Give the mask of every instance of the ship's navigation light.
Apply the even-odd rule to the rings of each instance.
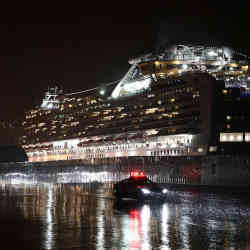
[[[99,93],[101,94],[99,95],[105,95],[105,89],[100,89]]]
[[[134,170],[130,172],[130,177],[133,178],[146,178],[146,174],[145,176],[144,172],[137,170],[139,171],[136,170]]]

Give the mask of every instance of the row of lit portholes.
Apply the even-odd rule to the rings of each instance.
[[[153,151],[151,151],[151,156],[157,156],[172,155],[183,155],[187,154],[187,151],[183,150],[173,149],[171,149],[169,150]]]

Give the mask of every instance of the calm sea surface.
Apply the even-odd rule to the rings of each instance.
[[[239,249],[243,250],[250,249],[250,204],[249,193],[238,193],[189,190],[169,190],[166,201],[141,203],[132,200],[128,200],[117,203],[112,194],[112,183],[108,182],[101,183],[90,178],[91,183],[86,178],[80,183],[74,183],[62,175],[59,183],[47,182],[45,177],[38,179],[34,176],[11,173],[1,176],[0,189],[0,211],[1,249],[58,249],[62,250],[79,249],[172,249],[188,249],[192,250],[217,249],[226,249],[230,250]]]

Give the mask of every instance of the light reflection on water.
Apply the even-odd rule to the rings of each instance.
[[[54,208],[53,203],[54,195],[53,197],[52,185],[49,185],[48,188],[48,194],[46,208],[46,215],[45,219],[46,219],[45,223],[45,227],[47,227],[45,233],[45,249],[49,249],[47,250],[53,249],[54,244],[53,225],[53,212]]]
[[[1,183],[12,184],[24,184],[47,183],[80,183],[101,182],[105,182],[116,181],[121,178],[125,178],[129,175],[122,173],[118,175],[105,171],[96,172],[84,171],[75,171],[73,172],[66,172],[50,173],[46,172],[38,174],[36,173],[32,173],[28,174],[19,172],[1,174],[0,179]]]
[[[16,218],[17,224],[21,223],[20,229],[13,232],[5,239],[9,249],[13,249],[10,240],[11,238],[16,239],[16,247],[23,246],[23,249],[107,249],[146,249],[231,249],[250,249],[250,203],[246,194],[242,195],[217,194],[211,192],[169,191],[169,196],[166,201],[141,203],[132,200],[117,202],[112,195],[112,183],[107,182],[101,183],[94,181],[76,184],[72,183],[64,183],[38,182],[37,178],[21,175],[13,174],[7,176],[5,181],[0,186],[0,223],[5,218],[5,223],[8,224],[8,218]],[[30,227],[23,227],[27,221]],[[98,177],[103,178],[103,173]]]

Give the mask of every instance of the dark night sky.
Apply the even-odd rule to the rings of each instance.
[[[188,40],[202,41],[207,39],[224,41],[236,47],[242,48],[244,52],[250,54],[249,19],[248,7],[242,1],[240,7],[236,6],[236,2],[230,5],[214,5],[214,3],[207,4],[203,1],[188,1],[182,5],[180,0],[168,5],[165,1],[144,1],[134,2],[116,1],[115,5],[111,0],[102,5],[97,1],[85,6],[83,1],[81,5],[55,6],[43,6],[38,4],[34,6],[16,6],[15,10],[9,9],[0,16],[0,63],[1,67],[0,80],[1,88],[0,107],[1,119],[18,119],[24,111],[41,102],[40,98],[49,85],[51,80],[59,81],[66,92],[82,90],[93,87],[100,83],[112,81],[119,79],[125,74],[129,66],[127,62],[129,58],[152,50],[155,46],[163,41]]]

